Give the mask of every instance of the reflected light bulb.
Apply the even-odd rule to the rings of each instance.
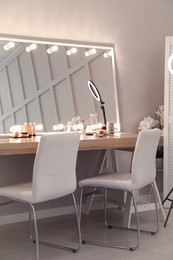
[[[87,57],[91,55],[94,55],[96,53],[96,49],[92,48],[94,49],[91,49],[85,52],[85,56],[87,56]]]
[[[29,52],[36,49],[37,48],[37,44],[34,43],[26,47],[26,51]]]
[[[77,48],[72,48],[71,51],[73,53],[77,53]]]
[[[69,50],[68,49],[66,53],[69,57],[71,55],[71,51]]]
[[[14,125],[10,127],[10,132],[14,133],[15,132],[20,132],[21,128],[21,125]]]
[[[4,46],[4,50],[6,50],[7,51],[15,46],[15,43],[14,42],[10,42],[5,45]]]
[[[108,57],[112,56],[112,51],[111,50],[107,52],[106,52],[103,54],[104,58],[108,58]]]
[[[91,49],[91,54],[95,54],[96,53],[96,49]]]
[[[67,50],[66,54],[69,56],[73,54],[77,53],[77,48],[73,47],[75,48],[72,48],[68,50]]]
[[[59,125],[54,125],[53,128],[54,131],[59,130],[60,131],[64,130],[64,125],[62,124],[57,124]]]
[[[54,45],[56,46],[53,46],[47,49],[47,53],[50,54],[54,52],[58,51],[58,46]]]

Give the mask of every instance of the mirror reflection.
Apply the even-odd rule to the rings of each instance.
[[[109,44],[94,44],[78,42],[31,38],[16,38],[13,36],[4,37],[3,35],[0,39],[0,133],[9,133],[12,125],[20,125],[31,122],[43,126],[43,131],[53,131],[53,126],[62,124],[67,126],[69,121],[76,117],[88,119],[91,113],[97,113],[99,122],[104,123],[102,113],[99,102],[93,99],[87,87],[89,78],[97,85],[104,101],[106,106],[107,119],[119,123],[119,115],[117,97],[115,70],[115,57],[113,45]]]

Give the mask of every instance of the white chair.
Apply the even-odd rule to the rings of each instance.
[[[81,241],[85,244],[89,244],[116,248],[127,249],[132,251],[136,249],[139,245],[140,235],[140,229],[137,208],[136,203],[135,192],[147,185],[151,186],[155,203],[156,208],[157,226],[157,230],[150,232],[153,234],[158,232],[159,226],[159,221],[158,210],[155,195],[153,191],[153,185],[156,175],[156,169],[155,160],[156,152],[160,137],[161,133],[160,129],[153,129],[149,130],[144,130],[139,133],[136,144],[135,150],[133,156],[132,163],[131,172],[127,173],[104,173],[97,176],[79,181],[79,185],[81,188],[80,200],[79,217],[81,222],[82,201],[84,189],[89,187],[96,188],[103,188],[105,192],[104,206],[104,220],[107,227],[113,228],[113,226],[107,224],[106,213],[106,190],[111,189],[120,190],[128,192],[131,196],[135,212],[137,228],[137,243],[133,246],[116,245],[112,244],[102,243],[94,241]]]
[[[30,237],[32,241],[36,243],[36,259],[39,260],[39,244],[46,245],[76,252],[79,250],[81,243],[81,238],[79,221],[78,214],[75,197],[73,193],[76,189],[76,163],[79,143],[80,135],[77,133],[60,133],[56,134],[51,134],[43,135],[40,140],[37,150],[34,163],[33,170],[33,177],[32,182],[13,185],[0,188],[0,196],[12,199],[12,200],[29,204],[30,230]],[[67,195],[72,195],[76,216],[78,231],[79,246],[75,249],[71,248],[57,245],[46,242],[40,241],[39,242],[36,215],[35,204],[55,199],[60,198]],[[31,232],[33,228],[34,232]]]

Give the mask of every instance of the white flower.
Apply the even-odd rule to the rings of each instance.
[[[157,120],[152,119],[154,118],[149,117],[145,117],[144,120],[141,121],[138,127],[138,130],[143,130],[155,128],[159,126],[159,121]]]
[[[162,105],[160,106],[159,106],[157,110],[156,109],[155,113],[159,121],[161,129],[162,128],[164,127],[164,106]]]

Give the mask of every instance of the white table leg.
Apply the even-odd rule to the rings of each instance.
[[[159,205],[159,212],[160,220],[164,222],[165,222],[166,218],[166,217],[162,204],[159,193],[156,182],[155,180],[153,184],[154,184],[154,190],[157,202]]]
[[[125,227],[130,228],[131,220],[131,216],[133,212],[133,208],[131,195],[128,193],[127,194],[125,208],[125,210],[123,218],[123,227]]]
[[[128,193],[127,195],[125,208],[125,212],[123,218],[123,226],[129,228],[130,228],[131,218],[132,213],[134,213],[132,202],[131,196]],[[154,191],[156,198],[157,203],[159,208],[159,213],[160,221],[165,222],[166,218],[165,214],[160,197],[160,195],[157,186],[156,182],[154,180],[153,185]],[[154,207],[153,203],[149,203],[147,204],[143,204],[143,208],[141,205],[137,206],[139,212],[142,211],[153,210],[154,208]]]

